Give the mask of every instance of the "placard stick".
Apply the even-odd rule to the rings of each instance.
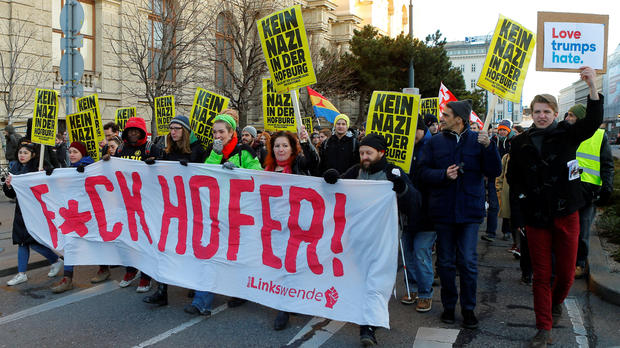
[[[40,152],[39,165],[38,167],[39,171],[43,170],[43,165],[44,155],[45,145],[41,144]]]
[[[492,118],[494,114],[495,109],[497,102],[497,96],[493,93],[491,93],[491,98],[490,98],[488,110],[486,118],[484,123],[483,130],[483,131],[487,131]]]
[[[297,127],[297,133],[299,134],[301,130],[303,123],[302,123],[300,110],[299,103],[298,99],[297,90],[294,89],[290,91],[291,99],[292,99],[295,116]],[[306,140],[304,140],[300,142],[306,142]]]

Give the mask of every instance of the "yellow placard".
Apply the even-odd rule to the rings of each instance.
[[[431,114],[438,118],[439,119],[440,112],[439,109],[439,100],[438,96],[433,98],[422,98],[420,102],[420,113],[423,117],[427,114]]]
[[[119,127],[119,131],[123,131],[126,123],[129,118],[137,116],[136,115],[136,107],[126,107],[124,108],[119,108],[116,110],[115,121],[115,125],[116,123]]]
[[[86,146],[88,155],[98,162],[100,153],[99,150],[99,142],[96,136],[95,125],[96,125],[94,112],[90,109],[88,110],[68,115],[66,118],[67,132],[69,136],[70,142],[78,141],[83,142]]]
[[[273,88],[273,84],[271,80],[266,77],[263,81],[263,109],[264,129],[271,132],[284,131],[297,132],[297,124],[294,112],[292,99],[290,93],[277,93]]]
[[[87,96],[80,98],[78,98],[76,102],[77,106],[77,111],[80,112],[90,110],[92,110],[95,124],[94,124],[97,140],[100,141],[105,138],[103,130],[103,126],[100,111],[97,93],[92,95]]]
[[[171,95],[167,96],[155,97],[155,117],[157,128],[157,135],[161,136],[169,134],[169,126],[170,122],[175,116],[175,109],[174,96]]]
[[[222,111],[228,108],[229,100],[228,98],[198,87],[196,91],[194,100],[190,114],[190,126],[196,136],[205,149],[212,143],[212,128],[214,118]]]
[[[410,172],[415,142],[415,138],[420,102],[420,96],[416,95],[393,92],[374,91],[370,102],[367,120],[367,133],[373,133],[383,135],[387,142],[388,147],[385,153],[387,160],[402,169],[407,173]]]
[[[480,76],[477,82],[478,86],[494,94],[503,99],[512,101],[516,103],[520,103],[522,90],[531,57],[534,51],[536,39],[536,35],[532,32],[526,29],[520,24],[510,19],[500,15]]]
[[[305,128],[309,135],[313,132],[313,121],[312,117],[304,117],[303,119],[302,117],[302,122]]]
[[[271,14],[259,20],[257,24],[263,52],[277,93],[287,92],[292,90],[311,85],[316,83],[315,73],[313,69],[307,37],[302,16],[301,5],[297,5]]]
[[[56,90],[36,89],[35,98],[35,102],[31,135],[31,142],[51,146],[55,146],[55,137],[57,128],[58,106],[58,96]]]

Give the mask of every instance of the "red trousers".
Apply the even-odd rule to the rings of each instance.
[[[533,271],[533,283],[534,307],[536,318],[536,325],[537,329],[552,330],[552,305],[563,303],[573,283],[577,253],[579,234],[579,215],[577,211],[569,215],[554,219],[552,228],[541,228],[526,226],[528,244]],[[555,282],[551,285],[552,269],[552,254],[555,254]]]

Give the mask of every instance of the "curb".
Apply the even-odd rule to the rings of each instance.
[[[598,235],[598,231],[594,228],[589,239],[590,249],[588,254],[589,276],[588,280],[589,290],[597,295],[607,302],[620,306],[620,273],[611,273]]]

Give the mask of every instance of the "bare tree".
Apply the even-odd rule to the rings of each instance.
[[[37,48],[35,43],[38,32],[38,26],[33,24],[29,18],[24,20],[11,19],[2,21],[0,31],[7,40],[6,51],[0,51],[0,94],[2,94],[2,101],[7,112],[7,121],[10,125],[18,118],[24,116],[24,111],[32,102],[35,88],[43,85],[49,80],[50,76],[47,70],[48,61],[44,59],[36,52]]]
[[[244,126],[247,122],[248,112],[253,105],[259,104],[262,87],[262,77],[266,75],[267,69],[257,29],[257,21],[261,18],[284,7],[286,1],[262,0],[231,0],[222,3],[220,7],[215,8],[213,15],[216,20],[214,35],[203,41],[204,47],[214,68],[213,73],[206,77],[204,82],[215,87],[218,92],[231,99],[230,106],[238,110],[240,117],[240,125]]]
[[[204,0],[137,0],[138,4],[126,6],[120,16],[118,32],[107,31],[112,50],[119,60],[124,76],[131,75],[133,79],[122,78],[122,83],[130,95],[146,101],[155,115],[154,98],[165,95],[174,95],[177,103],[181,102],[186,95],[194,93],[187,88],[196,82],[204,66],[203,62],[205,54],[202,50],[200,43],[209,32],[213,21],[209,2]],[[156,125],[153,119],[151,129],[155,135]]]

